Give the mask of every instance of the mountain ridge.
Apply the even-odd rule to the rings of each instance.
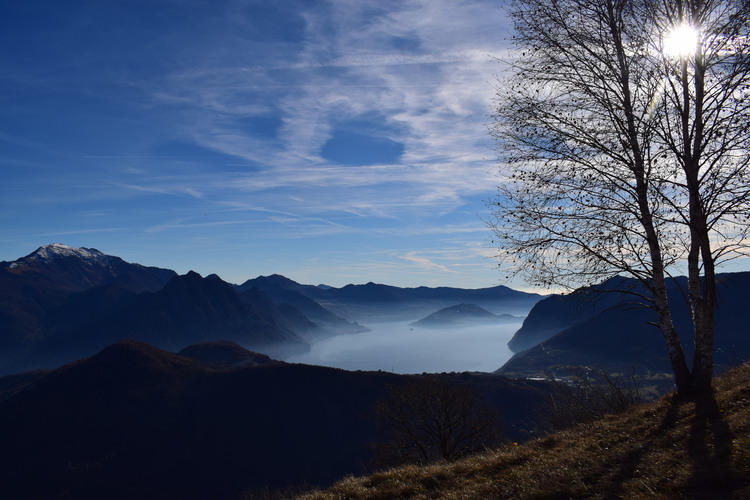
[[[460,303],[474,303],[496,314],[526,314],[533,304],[539,301],[543,296],[514,290],[503,285],[476,289],[464,289],[449,287],[428,287],[424,286],[403,288],[369,282],[365,284],[349,284],[341,288],[306,285],[299,285],[294,291],[310,298],[337,315],[361,323],[406,320],[419,318],[443,308]],[[289,290],[288,283],[283,283],[284,290]],[[270,293],[268,287],[261,287],[265,292]]]
[[[527,309],[541,297],[500,287],[471,290],[442,287],[401,288],[373,283],[338,288],[300,284],[280,275],[261,276],[240,285],[228,284],[215,274],[203,278],[193,270],[181,276],[171,270],[132,264],[93,248],[81,248],[55,243],[43,246],[16,261],[0,263],[0,374],[50,368],[79,357],[86,356],[120,338],[135,338],[175,351],[195,342],[230,340],[248,348],[278,357],[307,349],[312,342],[335,335],[344,335],[369,331],[363,320],[416,318],[469,297],[478,299],[482,306]]]
[[[538,302],[531,310],[508,345],[517,353],[496,372],[507,376],[532,377],[547,374],[565,375],[572,368],[584,366],[602,368],[610,372],[650,374],[671,373],[671,367],[662,335],[655,326],[656,316],[654,310],[637,306],[629,292],[638,290],[639,285],[635,280],[619,277],[596,286],[593,290],[582,289],[563,296],[550,296]],[[716,315],[715,355],[716,371],[720,372],[750,359],[750,312],[744,301],[744,291],[750,288],[750,272],[722,273],[717,276],[719,300]],[[669,290],[674,324],[680,334],[687,359],[691,360],[693,348],[692,326],[688,309],[681,291],[686,278],[680,277],[670,281]]]
[[[198,273],[191,271],[184,275],[175,276],[160,290],[141,294],[112,314],[96,322],[67,331],[45,345],[48,350],[65,350],[67,346],[86,347],[88,352],[93,352],[121,338],[132,338],[152,344],[163,349],[178,351],[187,345],[213,340],[226,340],[238,342],[254,349],[268,349],[272,352],[277,352],[275,345],[283,345],[296,351],[306,350],[306,344],[292,331],[276,322],[275,318],[253,304],[244,302],[229,284],[219,279],[204,279]],[[85,352],[73,351],[71,356],[79,356]]]

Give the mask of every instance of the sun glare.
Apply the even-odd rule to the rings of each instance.
[[[698,33],[696,29],[689,25],[682,25],[674,27],[665,35],[663,53],[670,57],[686,57],[694,53],[698,39]]]

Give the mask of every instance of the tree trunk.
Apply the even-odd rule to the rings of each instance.
[[[694,330],[694,352],[692,374],[692,389],[697,395],[710,391],[713,374],[714,350],[714,317],[717,299],[716,294],[715,264],[711,246],[707,217],[700,190],[701,163],[705,122],[703,106],[705,95],[705,70],[702,47],[698,44],[693,60],[694,72],[693,88],[695,93],[693,110],[690,106],[688,70],[686,59],[682,65],[683,104],[682,115],[682,127],[684,163],[689,197],[689,220],[691,244],[688,259],[688,283]],[[691,20],[693,25],[700,25],[699,14],[703,3],[699,1],[692,5]],[[690,116],[692,112],[693,118],[692,129],[693,137],[690,136]],[[703,273],[701,278],[701,266]]]
[[[648,195],[649,187],[647,179],[644,154],[638,139],[638,133],[630,88],[630,74],[626,61],[626,52],[620,27],[623,3],[617,6],[610,0],[607,5],[610,32],[614,42],[618,65],[623,107],[625,113],[629,148],[633,154],[632,172],[636,183],[635,189],[640,216],[639,220],[646,236],[649,250],[651,282],[646,284],[651,290],[658,319],[658,326],[665,339],[678,393],[683,394],[690,391],[691,377],[678,332],[674,326],[668,299],[663,256],[658,234],[655,227]]]
[[[678,333],[674,327],[669,309],[663,305],[664,300],[657,299],[655,295],[656,308],[659,320],[657,324],[665,339],[667,346],[674,378],[677,394],[682,395],[692,392],[693,388],[691,375]]]

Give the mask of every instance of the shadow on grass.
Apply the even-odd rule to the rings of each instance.
[[[660,425],[650,432],[648,438],[643,440],[641,445],[633,448],[628,452],[619,457],[619,466],[607,483],[607,488],[600,492],[603,498],[623,498],[624,493],[623,486],[626,481],[636,475],[644,457],[657,447],[656,442],[665,435],[665,433],[674,428],[678,419],[679,409],[682,403],[676,397],[668,407]]]
[[[731,454],[733,435],[712,392],[694,398],[694,410],[687,444],[690,457],[692,461],[692,474],[687,485],[691,494],[699,495],[702,493],[711,494],[713,499],[718,492],[729,493],[739,485],[731,464]]]
[[[678,428],[683,428],[687,435],[685,443],[690,461],[687,465],[690,472],[689,480],[684,485],[686,494],[691,498],[699,499],[734,498],[732,492],[741,487],[742,483],[731,463],[733,435],[712,392],[708,394],[686,398],[674,397],[665,412],[660,425],[650,432],[648,438],[643,440],[639,446],[622,455],[619,459],[619,465],[605,491],[601,492],[605,498],[621,498],[623,483],[638,474],[638,470],[645,456],[661,446],[657,443]],[[680,421],[680,408],[690,407],[691,412],[687,419]]]

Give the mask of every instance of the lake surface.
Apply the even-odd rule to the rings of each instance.
[[[335,336],[314,343],[309,353],[288,357],[285,361],[334,367],[350,370],[380,370],[404,374],[431,372],[457,372],[470,371],[491,372],[501,367],[512,355],[506,344],[521,326],[522,320],[517,322],[441,329],[433,329],[409,327],[410,321],[375,323],[368,324],[372,331],[365,333]]]

